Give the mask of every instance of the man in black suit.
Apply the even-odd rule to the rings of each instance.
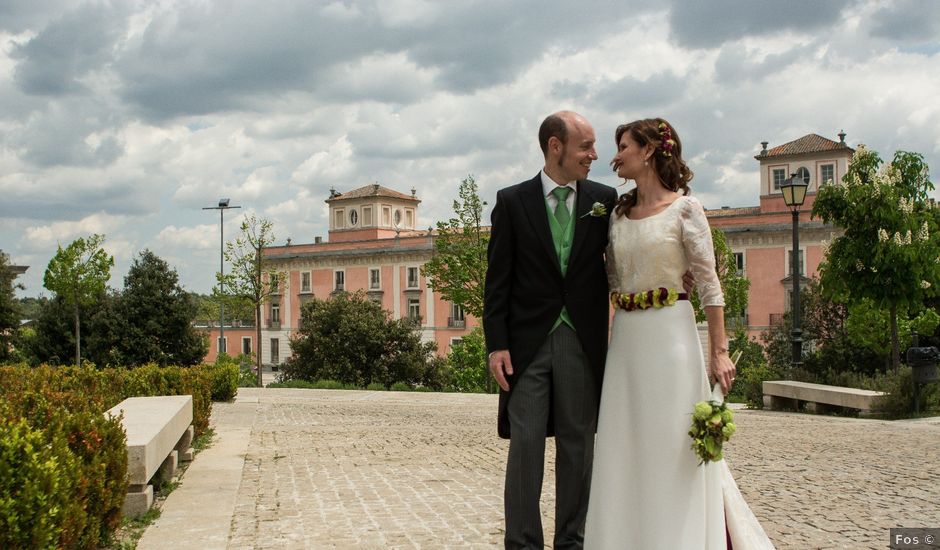
[[[483,319],[491,372],[500,386],[498,435],[510,439],[505,488],[506,548],[542,548],[544,544],[539,504],[543,475],[545,437],[556,436],[556,503],[554,549],[581,548],[589,493],[598,405],[608,338],[609,301],[604,259],[608,230],[608,217],[618,196],[613,188],[586,179],[592,162],[597,159],[594,130],[584,117],[564,110],[547,117],[539,129],[539,142],[545,158],[544,169],[532,179],[499,191],[492,215]]]

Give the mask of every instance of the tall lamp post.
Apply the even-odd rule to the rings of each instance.
[[[230,206],[230,199],[224,198],[219,200],[218,205],[211,207],[203,207],[202,210],[219,210],[220,214],[220,277],[219,281],[220,289],[220,297],[224,292],[224,278],[221,277],[224,275],[224,211],[228,209],[238,209],[242,206]],[[224,336],[224,303],[220,298],[220,334],[218,344],[217,356],[226,351]]]
[[[791,366],[795,368],[801,365],[802,351],[801,309],[800,302],[800,277],[799,220],[800,208],[805,200],[808,184],[802,177],[796,174],[792,174],[780,187],[785,204],[789,207],[792,213],[792,236],[793,248],[791,260],[791,274],[793,287],[791,305],[792,317],[792,330],[791,334],[792,350]]]

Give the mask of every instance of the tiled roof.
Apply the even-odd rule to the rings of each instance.
[[[350,199],[377,196],[407,200],[421,202],[414,196],[402,193],[383,187],[378,184],[370,184],[345,193],[337,193],[329,198],[327,202]]]
[[[768,150],[766,154],[759,154],[756,158],[797,155],[811,153],[844,149],[853,150],[844,143],[836,142],[816,134],[809,134],[796,140],[781,145]]]
[[[760,207],[737,207],[733,208],[725,207],[721,207],[723,208],[706,210],[706,217],[723,217],[732,216],[755,215],[760,214]]]

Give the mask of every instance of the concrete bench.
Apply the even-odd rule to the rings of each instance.
[[[797,409],[800,402],[805,402],[808,410],[812,412],[822,413],[830,411],[833,406],[856,409],[865,414],[871,411],[876,401],[885,394],[877,391],[793,381],[763,381],[762,387],[765,408],[776,409],[786,408]]]
[[[175,396],[135,397],[126,399],[108,411],[107,415],[114,417],[123,413],[122,424],[127,436],[128,474],[129,487],[122,511],[126,517],[136,517],[148,511],[153,502],[153,482],[171,479],[179,461],[190,461],[193,457],[192,443],[193,435],[193,412],[192,395]]]

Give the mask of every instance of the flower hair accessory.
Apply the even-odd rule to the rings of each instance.
[[[675,146],[676,142],[673,138],[670,126],[666,122],[662,122],[658,125],[661,142],[662,155],[666,157],[671,157]]]

